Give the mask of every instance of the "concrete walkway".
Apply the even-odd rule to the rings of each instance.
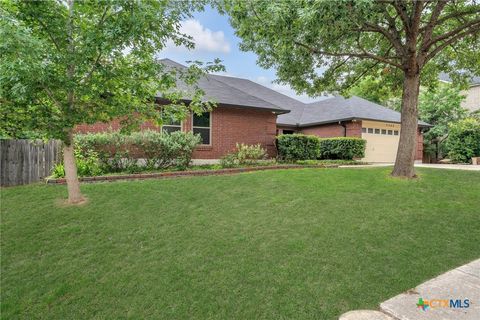
[[[476,320],[480,319],[480,259],[474,261],[445,273],[420,285],[415,288],[394,297],[380,304],[380,311],[373,311],[363,310],[347,312],[339,318],[342,320],[380,319],[415,320]],[[426,307],[423,311],[422,304]]]
[[[419,163],[414,165],[417,167],[431,168],[440,169],[444,169],[461,170],[480,171],[480,165],[452,164],[427,164]],[[381,167],[386,167],[395,165],[392,163],[373,163],[375,164],[361,165],[348,165],[338,166],[341,168],[364,168]]]

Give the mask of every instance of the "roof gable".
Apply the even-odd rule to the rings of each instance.
[[[249,93],[249,92],[241,90],[241,88],[233,86],[225,81],[220,81],[220,76],[208,74],[201,77],[197,82],[197,86],[205,92],[205,100],[211,100],[223,105],[236,106],[269,110],[281,113],[290,112],[288,110]],[[177,88],[185,92],[184,100],[191,100],[194,88],[190,87],[182,81],[178,80],[177,83]],[[187,67],[168,59],[163,59],[159,62],[171,68],[184,69]],[[161,98],[160,92],[156,97]]]

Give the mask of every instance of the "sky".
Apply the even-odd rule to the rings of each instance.
[[[305,95],[297,95],[289,86],[272,83],[275,78],[275,70],[271,69],[267,70],[260,67],[256,64],[257,55],[252,52],[242,52],[239,48],[240,39],[235,35],[233,30],[228,21],[228,16],[219,14],[215,9],[208,7],[202,12],[194,13],[193,18],[183,21],[181,31],[193,37],[195,44],[195,49],[189,50],[184,47],[176,47],[173,43],[169,43],[165,49],[158,54],[158,58],[168,58],[182,64],[189,60],[199,60],[205,62],[212,61],[216,58],[220,58],[227,71],[220,74],[248,79],[305,102],[312,102],[320,99],[312,99]]]

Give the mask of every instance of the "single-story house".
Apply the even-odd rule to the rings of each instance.
[[[275,139],[277,134],[301,133],[312,134],[322,137],[360,137],[367,140],[367,145],[365,161],[372,162],[394,162],[401,128],[400,123],[400,113],[357,97],[347,99],[337,96],[313,103],[306,104],[249,80],[233,77],[209,74],[201,78],[197,84],[205,93],[205,99],[217,101],[217,106],[212,111],[201,116],[191,115],[180,123],[168,123],[159,128],[150,123],[145,123],[141,129],[165,130],[170,132],[178,130],[189,131],[200,134],[203,142],[194,152],[193,159],[218,159],[235,149],[236,143],[259,144],[266,148],[270,156],[276,156]],[[81,125],[76,128],[77,132],[95,132],[120,129],[119,120],[108,123],[99,123],[91,125]],[[427,124],[419,122],[417,145],[417,161],[422,159],[423,145],[422,130]],[[164,58],[161,62],[173,68],[185,68],[185,66]],[[156,99],[160,103],[165,103],[160,95]],[[183,83],[177,85],[182,89]],[[185,96],[185,102],[190,101]]]

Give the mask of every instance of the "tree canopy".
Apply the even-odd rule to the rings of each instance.
[[[398,88],[402,87],[403,71],[411,68],[409,59],[412,55],[419,58],[417,67],[429,66],[422,73],[422,85],[428,85],[431,80],[436,81],[440,70],[450,73],[454,79],[465,81],[471,75],[480,75],[480,42],[477,34],[480,29],[480,4],[476,1],[406,1],[340,0],[336,1],[320,0],[307,2],[298,0],[281,1],[225,0],[224,7],[237,34],[242,40],[241,49],[255,52],[258,56],[258,63],[263,67],[277,69],[277,81],[290,85],[299,92],[304,92],[314,96],[322,93],[336,91],[345,92],[361,79],[368,75]],[[415,38],[410,47],[406,46],[410,36]]]
[[[303,92],[315,97],[325,92],[346,92],[358,81],[366,76],[378,77],[381,82],[402,89],[401,124],[402,128],[395,166],[392,175],[406,177],[415,177],[414,166],[418,111],[417,107],[420,83],[424,85],[436,82],[440,70],[449,73],[453,79],[466,81],[469,75],[480,75],[480,41],[478,37],[480,29],[480,4],[470,0],[447,1],[407,0],[381,1],[367,0],[343,0],[333,1],[325,0],[307,1],[299,0],[281,1],[249,0],[224,0],[222,8],[229,14],[231,23],[242,40],[240,48],[258,54],[258,63],[263,67],[276,69],[278,82],[290,84],[297,92]]]
[[[76,124],[110,120],[117,117],[123,117],[126,126],[133,125],[146,118],[161,122],[164,117],[183,118],[188,110],[199,112],[212,105],[201,103],[203,92],[194,86],[197,78],[206,70],[218,70],[222,67],[216,62],[205,65],[194,61],[189,68],[183,72],[166,68],[155,59],[156,55],[169,41],[193,48],[192,38],[179,32],[180,22],[190,16],[192,11],[202,9],[203,1],[76,1],[2,1],[1,9],[0,36],[2,40],[0,47],[0,96],[2,124],[1,135],[14,136],[30,130],[35,130],[47,136],[67,140],[67,134]],[[192,103],[187,106],[180,99],[182,95],[176,88],[175,80],[179,78],[193,86]],[[172,103],[161,112],[156,106],[154,97],[160,94]]]
[[[6,0],[1,3],[0,38],[0,86],[1,120],[0,135],[5,136],[15,136],[26,131],[37,131],[48,137],[62,139],[65,143],[63,151],[65,171],[70,203],[81,203],[85,200],[80,191],[73,145],[74,126],[84,123],[107,122],[115,118],[120,118],[127,129],[147,119],[161,122],[165,119],[181,120],[190,111],[200,113],[212,107],[212,103],[203,100],[203,92],[195,85],[196,81],[204,72],[223,69],[218,60],[205,66],[196,60],[188,69],[181,71],[167,67],[156,60],[156,54],[165,47],[168,41],[190,48],[194,46],[192,38],[180,32],[180,22],[191,16],[192,11],[203,9],[203,1],[77,1],[73,0],[27,1]],[[182,81],[191,87],[188,104],[181,99],[186,95],[176,88],[177,81]],[[156,99],[159,95],[170,104],[158,108]]]

